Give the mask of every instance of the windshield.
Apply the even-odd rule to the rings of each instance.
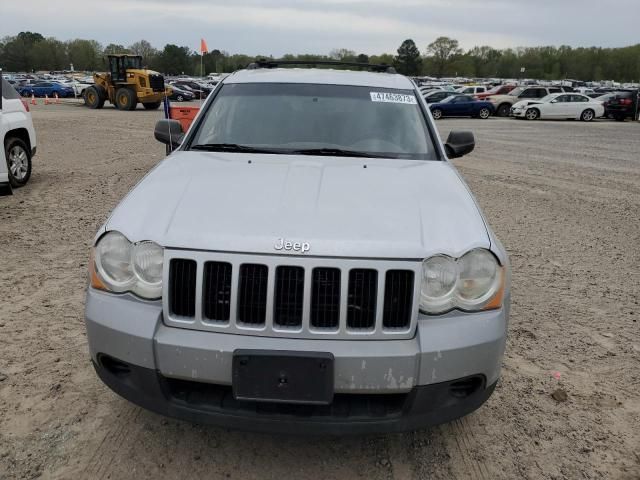
[[[517,87],[507,94],[509,95],[514,96],[517,96],[521,94],[524,89],[524,87]]]
[[[214,150],[223,148],[227,151],[239,151],[263,153],[358,156],[411,159],[433,159],[437,158],[425,121],[424,115],[412,90],[402,90],[336,85],[250,83],[223,85],[191,141],[190,149]]]

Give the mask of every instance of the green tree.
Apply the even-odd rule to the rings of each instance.
[[[415,76],[421,73],[422,60],[419,50],[412,39],[406,39],[397,50],[397,54],[394,60],[394,65],[398,72],[406,75]]]
[[[105,63],[102,58],[102,49],[100,44],[94,40],[77,39],[67,42],[67,49],[69,61],[73,65],[75,70],[81,70],[90,71],[101,70],[105,68]]]
[[[3,53],[2,58],[6,71],[32,71],[34,68],[33,49],[34,45],[44,40],[44,38],[41,34],[27,31],[28,32],[20,32],[17,36],[5,38]]]
[[[459,47],[459,43],[457,40],[442,36],[438,38],[433,42],[427,46],[427,53],[432,59],[435,70],[435,74],[440,77],[444,75],[447,72],[447,68],[455,57],[462,54],[462,51]]]
[[[194,69],[191,60],[191,50],[187,47],[182,47],[172,44],[167,44],[159,55],[158,64],[161,71],[167,74],[180,74],[184,73],[189,74],[194,74]]]
[[[69,64],[66,46],[63,42],[52,37],[50,37],[34,44],[31,51],[31,56],[35,70],[44,70],[57,71],[69,68]]]

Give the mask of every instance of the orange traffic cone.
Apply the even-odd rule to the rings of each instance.
[[[60,104],[59,96],[58,96],[57,92],[54,93],[55,97],[55,102],[56,104]]]
[[[37,105],[37,102],[35,98],[35,96],[32,92],[31,105]]]
[[[46,94],[45,97],[44,105],[45,103],[45,105],[49,105],[51,103],[49,99],[48,94]]]

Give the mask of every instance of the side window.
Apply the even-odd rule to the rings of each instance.
[[[2,94],[3,98],[8,99],[16,99],[20,98],[20,97],[16,90],[3,78],[2,79]]]
[[[476,94],[477,93],[483,93],[487,90],[486,89],[485,87],[479,87],[478,86]]]
[[[575,102],[588,102],[589,100],[589,98],[585,96],[581,95],[572,95],[574,103]]]

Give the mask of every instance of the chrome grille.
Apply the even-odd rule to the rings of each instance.
[[[306,338],[369,339],[410,338],[414,330],[418,314],[419,287],[415,278],[420,278],[421,266],[420,261],[408,261],[324,258],[297,256],[268,256],[175,250],[167,249],[165,256],[165,291],[163,297],[166,324],[171,326],[236,334]]]

